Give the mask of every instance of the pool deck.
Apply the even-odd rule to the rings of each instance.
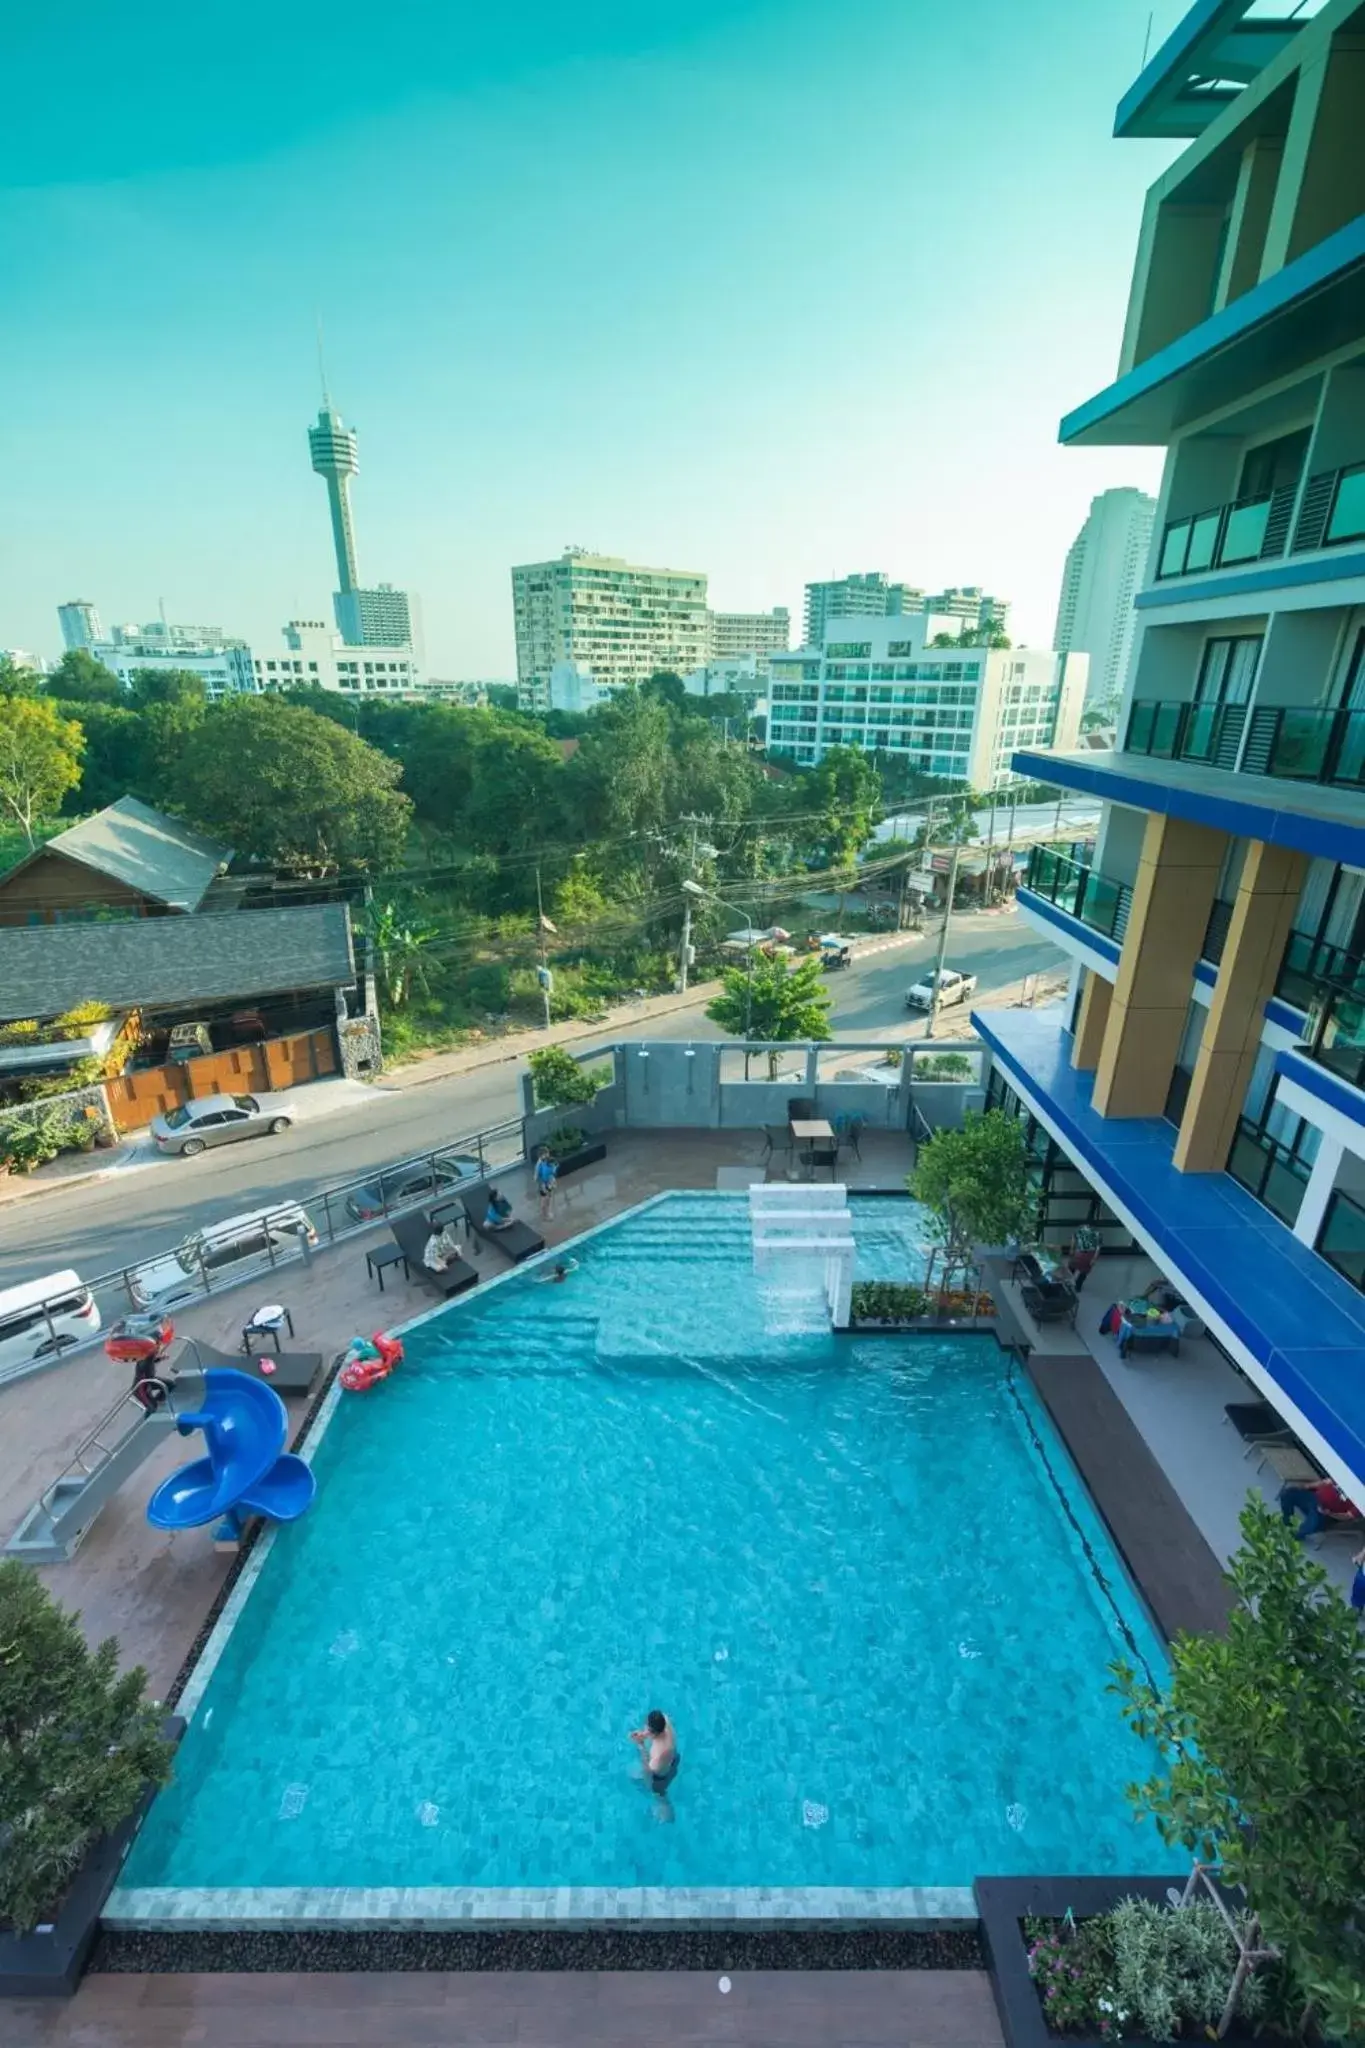
[[[1001,2048],[1002,2038],[986,1973],[974,1970],[734,1971],[725,1994],[714,1971],[422,1972],[363,1974],[90,1975],[67,2004],[13,2004],[2,2012],[5,2048],[295,2048],[590,2048],[637,2048],[646,2040],[668,2048],[943,2048]]]

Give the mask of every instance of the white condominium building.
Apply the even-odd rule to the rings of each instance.
[[[709,615],[710,639],[709,657],[712,662],[740,659],[750,655],[758,656],[761,672],[766,673],[771,652],[786,652],[790,646],[790,613],[786,607],[778,607],[766,613],[736,613],[712,611]]]
[[[895,616],[913,614],[923,608],[925,594],[922,589],[890,581],[884,572],[864,572],[826,581],[808,583],[805,588],[804,645],[818,647],[823,643],[829,623],[844,617]]]
[[[1089,699],[1094,703],[1118,705],[1137,618],[1133,606],[1151,544],[1157,501],[1134,486],[1108,489],[1092,499],[1089,514],[1067,554],[1054,641],[1058,652],[1085,651],[1090,655]]]
[[[264,691],[316,688],[348,692],[383,692],[392,696],[428,696],[410,646],[362,646],[350,644],[322,621],[294,620],[281,630],[286,649],[277,655],[253,655],[254,687]]]
[[[130,687],[137,671],[188,672],[199,676],[211,701],[232,694],[255,692],[251,649],[245,641],[225,640],[215,647],[182,646],[168,652],[165,646],[124,637],[117,640],[96,643],[89,652],[115,674],[126,689]]]
[[[512,576],[519,701],[525,709],[548,708],[551,676],[557,665],[568,662],[591,676],[599,689],[611,692],[642,683],[661,670],[684,676],[707,662],[710,636],[706,574],[633,565],[621,559],[568,550],[559,560],[513,567]]]
[[[849,746],[901,755],[918,771],[984,790],[1011,778],[1010,755],[1018,745],[1049,748],[1075,745],[1088,668],[1084,655],[1060,657],[1051,650],[970,648],[957,651],[929,645],[936,634],[951,629],[939,615],[924,613],[903,617],[846,618],[831,624],[824,645],[773,658],[770,671],[769,750],[792,754],[802,765],[816,764],[830,747]]]
[[[922,609],[942,620],[952,621],[958,628],[997,629],[1002,633],[1008,631],[1009,602],[989,595],[979,586],[959,586],[922,597]]]

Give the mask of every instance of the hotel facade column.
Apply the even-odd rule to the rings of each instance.
[[[1093,1071],[1097,1065],[1110,1013],[1113,990],[1108,980],[1091,968],[1087,968],[1075,1025],[1071,1065],[1078,1070]]]
[[[1228,841],[1226,833],[1153,812],[1147,820],[1126,933],[1097,1063],[1093,1105],[1102,1115],[1114,1117],[1160,1117],[1163,1113],[1188,1011],[1191,988]]]
[[[1305,854],[1253,840],[1248,848],[1174,1152],[1174,1164],[1184,1172],[1211,1172],[1224,1170],[1260,1044],[1265,1003],[1273,992],[1308,864]]]

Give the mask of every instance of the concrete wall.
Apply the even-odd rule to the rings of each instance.
[[[784,1077],[772,1083],[766,1079],[768,1046],[752,1046],[752,1080],[722,1079],[722,1064],[742,1066],[743,1041],[704,1041],[691,1046],[665,1041],[639,1041],[612,1048],[617,1078],[591,1105],[533,1112],[529,1074],[522,1077],[523,1108],[527,1118],[528,1147],[540,1142],[548,1130],[570,1122],[590,1131],[613,1127],[747,1129],[788,1122],[788,1101],[794,1097],[814,1098],[816,1117],[860,1116],[869,1127],[902,1130],[908,1125],[909,1102],[906,1072],[893,1087],[871,1081],[829,1082],[817,1079],[820,1047],[804,1044],[779,1048]],[[862,1056],[870,1066],[890,1049],[883,1041],[839,1042],[839,1055]],[[600,1063],[605,1055],[601,1051],[575,1056],[582,1065]],[[791,1074],[798,1063],[805,1078]]]

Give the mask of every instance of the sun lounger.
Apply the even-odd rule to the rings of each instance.
[[[520,1263],[545,1249],[545,1239],[525,1224],[515,1220],[496,1230],[485,1227],[482,1211],[468,1195],[461,1199],[471,1232],[482,1242],[496,1246],[515,1263]]]
[[[478,1271],[458,1255],[452,1255],[444,1269],[435,1270],[423,1264],[423,1252],[434,1228],[430,1215],[418,1210],[394,1217],[390,1224],[392,1234],[407,1260],[410,1275],[445,1297],[454,1296],[478,1283]]]
[[[239,1370],[272,1385],[280,1394],[308,1392],[322,1367],[323,1354],[319,1352],[295,1352],[252,1354],[225,1352],[199,1340],[185,1340],[172,1359],[173,1369],[180,1372],[226,1369]]]

